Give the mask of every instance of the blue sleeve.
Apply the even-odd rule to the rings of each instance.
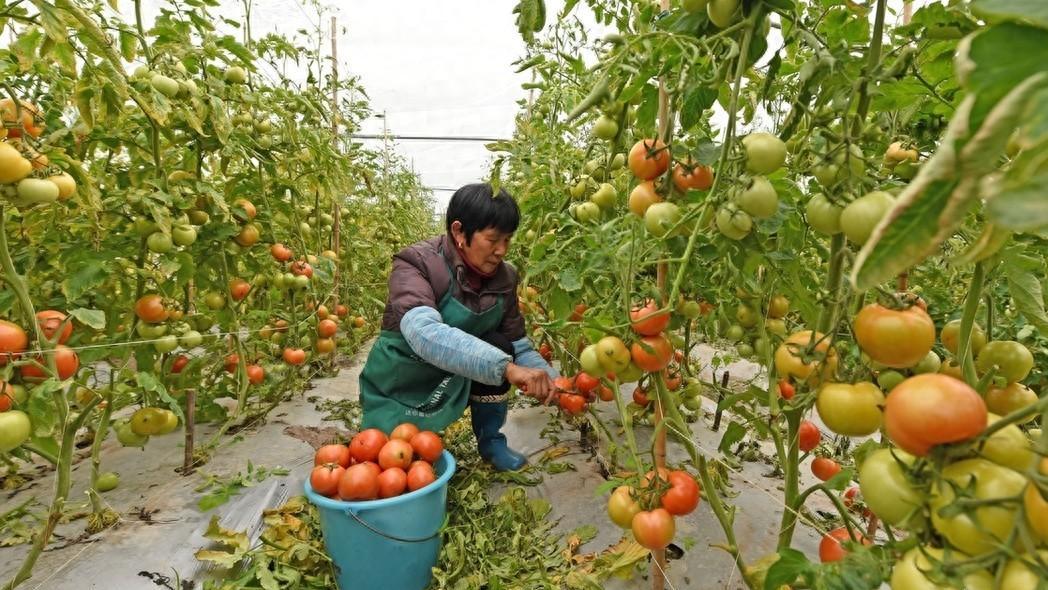
[[[515,362],[515,364],[525,367],[545,370],[552,380],[559,376],[558,371],[548,363],[545,360],[533,347],[529,339],[526,337],[513,342]]]
[[[503,383],[507,364],[512,360],[510,356],[497,348],[463,331],[445,324],[437,310],[427,306],[411,308],[402,318],[400,324],[401,332],[411,349],[425,361],[443,370],[489,385],[497,385]]]

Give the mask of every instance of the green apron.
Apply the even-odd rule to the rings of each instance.
[[[468,404],[471,380],[463,376],[450,373],[428,363],[416,355],[400,332],[383,330],[371,350],[359,380],[361,401],[363,409],[362,428],[378,428],[387,433],[400,423],[409,422],[424,430],[441,431],[461,416]],[[495,305],[480,313],[475,313],[453,296],[457,283],[449,266],[450,281],[448,290],[438,304],[438,310],[445,324],[477,337],[498,328],[503,318],[504,297],[500,297]]]

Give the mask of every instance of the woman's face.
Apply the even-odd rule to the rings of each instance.
[[[455,221],[452,225],[452,234],[470,264],[485,274],[491,274],[496,270],[508,251],[513,234],[504,232],[492,227],[476,231],[468,243],[465,235],[461,228],[461,222]]]

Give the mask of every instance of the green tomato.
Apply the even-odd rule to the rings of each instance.
[[[180,88],[177,81],[169,77],[159,74],[153,74],[150,80],[150,83],[153,88],[169,98],[173,98],[177,96],[180,90]]]
[[[997,464],[1014,470],[1018,472],[1024,472],[1032,466],[1037,457],[1032,449],[1031,440],[1014,424],[1009,424],[986,439],[981,445],[979,449],[981,456]],[[992,425],[1001,418],[991,412],[988,416],[988,425]]]
[[[134,447],[141,448],[145,446],[149,439],[149,435],[140,435],[135,433],[131,428],[130,424],[126,419],[116,424],[115,429],[118,440],[122,446],[129,447]]]
[[[615,120],[605,115],[601,115],[593,125],[592,132],[595,138],[606,141],[614,139],[618,132],[618,125]]]
[[[590,196],[590,201],[596,204],[602,209],[613,209],[616,203],[617,192],[611,184],[607,183],[602,183],[596,192]]]
[[[840,220],[843,209],[829,201],[823,194],[820,193],[813,196],[805,207],[806,217],[809,225],[816,231],[828,235],[833,235],[841,232]]]
[[[746,168],[750,173],[764,175],[773,173],[784,165],[786,159],[787,151],[785,143],[777,137],[771,134],[758,132],[749,134],[741,140],[746,153]],[[711,3],[711,12],[713,4]]]
[[[787,327],[785,321],[781,319],[771,318],[765,320],[765,330],[770,334],[785,338],[787,333]]]
[[[751,179],[749,186],[735,195],[735,201],[742,210],[751,216],[758,219],[772,217],[778,210],[778,195],[771,183],[762,176],[756,176]]]
[[[150,251],[157,253],[168,253],[173,249],[174,245],[171,236],[168,235],[161,232],[153,232],[147,239],[147,246]]]
[[[738,209],[736,205],[729,203],[720,208],[717,213],[715,220],[718,230],[726,237],[733,240],[740,240],[747,236],[752,228],[752,218],[746,213]]]
[[[620,382],[621,383],[629,383],[639,381],[644,374],[644,372],[632,362],[629,362],[628,366],[623,370],[615,374]]]
[[[986,373],[995,366],[997,367],[997,374],[1003,376],[1009,383],[1023,381],[1033,368],[1034,362],[1033,357],[1029,349],[1019,342],[1011,341],[991,341],[985,345],[979,353],[976,362],[976,367],[980,373]]]
[[[961,320],[957,319],[948,322],[944,325],[940,333],[940,339],[944,347],[952,354],[956,356],[958,352],[960,336]],[[978,355],[987,342],[985,333],[977,323],[973,323],[972,331],[969,340],[973,354]]]
[[[756,311],[751,307],[745,304],[741,304],[737,307],[736,314],[736,318],[739,324],[744,328],[751,328],[755,326],[760,318]]]
[[[998,545],[1006,542],[1018,519],[1018,503],[987,504],[946,516],[940,514],[941,510],[950,506],[958,499],[954,489],[969,490],[969,497],[976,500],[1007,500],[1020,497],[1027,483],[1024,476],[1010,469],[980,458],[957,461],[944,467],[941,473],[942,480],[933,485],[930,500],[931,516],[933,527],[955,547],[973,556],[980,556],[995,551]]]
[[[243,68],[237,66],[233,66],[226,69],[224,73],[224,81],[235,84],[242,84],[246,82],[247,74]]]
[[[304,290],[309,287],[310,281],[309,277],[303,275],[299,275],[294,277],[294,288],[300,290]]]
[[[623,153],[617,153],[613,158],[610,165],[611,170],[618,170],[622,169],[625,165],[626,161],[626,155]]]
[[[826,188],[831,188],[839,182],[842,178],[840,167],[836,164],[828,161],[815,165],[812,169],[812,174],[821,185]]]
[[[888,193],[881,191],[875,191],[857,199],[845,207],[841,213],[840,220],[841,228],[850,242],[861,246],[866,243],[876,226],[894,205],[894,197]]]
[[[885,400],[883,393],[877,386],[869,382],[861,382],[856,384],[838,383],[827,383],[820,388],[817,395],[816,406],[819,415],[823,422],[829,429],[837,434],[848,436],[867,436],[877,431],[882,423],[882,410]]]
[[[194,243],[197,238],[197,231],[192,225],[177,225],[172,228],[172,239],[175,244],[185,247]]]
[[[1007,562],[1003,570],[1000,588],[1010,590],[1036,590],[1044,587],[1044,577],[1032,569],[1028,564],[1034,562],[1033,556],[1028,554],[1019,556],[1026,559],[1013,559]],[[1048,562],[1048,550],[1037,550],[1037,555],[1042,562]]]
[[[667,235],[681,220],[682,214],[678,206],[669,202],[660,202],[650,205],[644,215],[644,222],[646,230],[654,237],[661,238]]]
[[[897,371],[893,370],[884,370],[879,373],[877,377],[877,384],[885,391],[890,391],[905,379],[904,375]]]
[[[157,231],[159,227],[151,220],[144,217],[134,219],[133,226],[134,231],[140,236],[147,236]]]
[[[591,344],[586,346],[580,354],[579,359],[582,370],[592,376],[601,376],[606,372],[600,364],[596,344]]]
[[[925,499],[917,487],[913,485],[907,475],[907,470],[916,461],[915,457],[901,450],[893,448],[880,448],[868,454],[858,469],[858,479],[863,498],[867,505],[880,519],[894,526],[913,531],[923,530],[924,526],[922,508]]]
[[[188,217],[189,222],[197,226],[206,224],[210,219],[209,214],[205,211],[197,209],[189,210]]]
[[[161,337],[153,341],[153,344],[156,351],[162,354],[171,352],[177,348],[179,343],[178,337],[173,334],[169,334]]]
[[[743,327],[737,324],[733,324],[726,330],[725,335],[726,339],[732,342],[737,342],[741,340],[745,335],[745,331]]]
[[[749,344],[745,343],[738,343],[735,348],[738,355],[743,358],[747,358],[751,357],[754,353],[754,347]]]
[[[580,223],[589,223],[598,221],[601,213],[601,208],[594,202],[587,201],[578,205],[576,209],[576,217]]]
[[[96,484],[96,490],[102,493],[110,491],[118,487],[119,483],[119,475],[114,472],[106,472],[99,475]]]
[[[689,13],[697,13],[706,9],[709,0],[682,0],[682,8]]]
[[[143,322],[139,322],[136,326],[136,330],[139,336],[145,339],[153,339],[158,338],[166,334],[168,327],[166,324],[150,324]]]
[[[225,307],[226,303],[226,298],[222,293],[215,291],[210,291],[205,296],[205,305],[212,310],[219,310]]]
[[[734,21],[738,10],[739,0],[710,0],[706,6],[709,19],[716,27],[723,29],[731,25]]]
[[[31,422],[27,414],[19,410],[9,410],[5,412],[0,412],[0,453],[7,453],[21,446],[25,441],[29,439],[31,432]]]
[[[946,580],[932,581],[927,576],[940,567],[946,557],[943,549],[927,546],[911,548],[894,566],[890,580],[891,590],[944,590],[952,586],[939,582],[947,582]],[[965,574],[961,582],[965,590],[992,590],[994,586],[994,577],[988,570],[979,570]],[[969,557],[956,551],[951,551],[948,561],[957,562],[965,560]],[[1013,586],[1005,584],[1002,588],[1019,590],[1020,586]],[[1030,586],[1031,590],[1036,586]]]
[[[938,372],[941,366],[941,358],[933,351],[929,351],[925,356],[918,364],[911,368],[911,371],[915,374],[930,373],[934,373]]]
[[[179,341],[180,345],[187,350],[190,349],[195,348],[201,345],[203,341],[203,337],[201,333],[195,330],[189,330],[182,335]]]

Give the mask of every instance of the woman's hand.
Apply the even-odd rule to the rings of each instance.
[[[506,368],[505,377],[508,382],[517,387],[528,396],[537,399],[543,403],[548,404],[556,400],[556,392],[551,379],[544,370],[524,367],[510,362]]]

